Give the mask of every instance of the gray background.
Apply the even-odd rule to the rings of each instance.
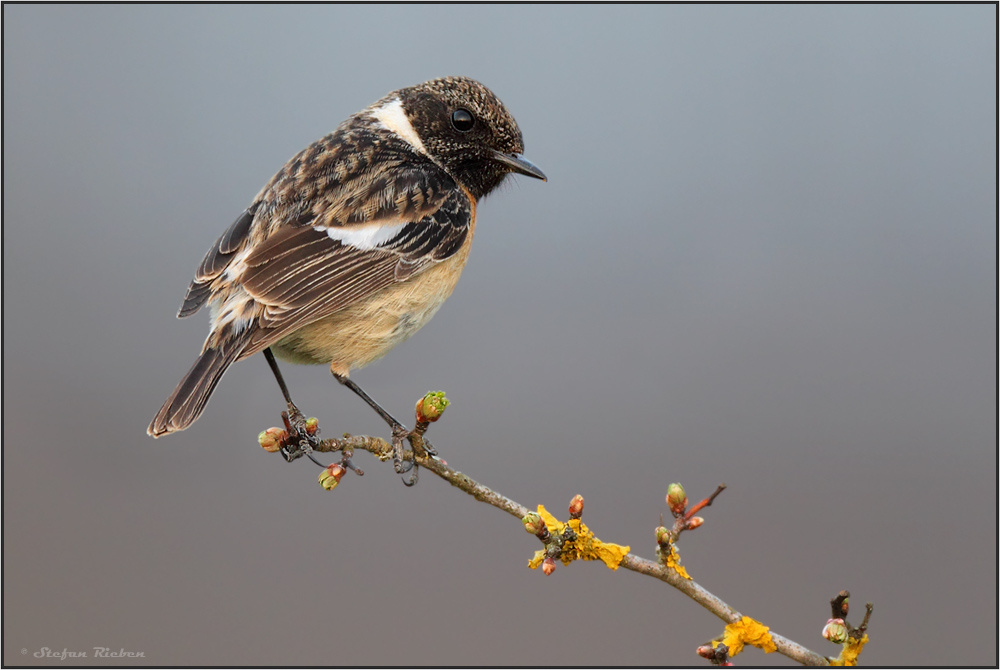
[[[698,498],[725,481],[730,487],[680,548],[693,577],[734,606],[823,654],[837,651],[819,635],[837,590],[851,589],[856,624],[865,599],[876,603],[866,664],[996,664],[996,215],[996,6],[493,6],[108,7],[4,6],[3,419],[4,663],[35,663],[38,649],[126,648],[155,664],[700,664],[694,647],[720,631],[722,623],[677,592],[649,578],[580,562],[547,577],[524,566],[538,545],[514,520],[426,474],[413,490],[366,454],[357,460],[369,473],[325,493],[309,463],[286,464],[256,446],[256,433],[277,422],[282,400],[262,357],[234,366],[199,423],[184,433],[154,443],[144,427],[193,360],[208,327],[204,314],[183,323],[172,318],[202,253],[289,156],[389,90],[447,74],[471,75],[489,85],[512,110],[526,135],[526,154],[551,176],[548,184],[520,178],[481,205],[475,248],[459,289],[433,322],[382,362],[353,377],[401,417],[426,389],[445,389],[455,403],[431,436],[452,465],[528,506],[542,503],[561,515],[576,492],[587,498],[584,520],[600,535],[650,558],[667,483],[679,480]],[[387,432],[374,416],[322,368],[285,368],[294,397],[330,434]],[[752,649],[740,663],[783,662]]]

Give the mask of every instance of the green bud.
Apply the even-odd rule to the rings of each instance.
[[[671,483],[668,487],[668,491],[666,497],[666,501],[672,513],[676,516],[682,515],[687,506],[688,502],[686,494],[682,485],[678,483]]]
[[[546,529],[545,523],[537,512],[530,512],[521,519],[527,532],[533,535],[537,535],[541,532]]]
[[[848,630],[843,619],[837,618],[833,619],[829,619],[822,632],[823,637],[836,644],[841,644],[847,641],[848,635]]]
[[[416,410],[417,420],[421,422],[433,422],[438,420],[450,402],[445,396],[445,392],[429,392],[416,404]]]

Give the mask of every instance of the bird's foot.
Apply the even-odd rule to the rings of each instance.
[[[289,403],[289,409],[281,413],[284,424],[290,438],[287,444],[280,449],[281,453],[287,462],[291,462],[303,456],[311,454],[319,444],[319,429],[315,420],[307,420],[299,409],[293,404]]]
[[[394,468],[397,474],[403,474],[409,471],[413,468],[414,462],[412,459],[408,460],[404,459],[403,441],[409,436],[410,431],[400,424],[396,423],[393,427],[392,432],[393,458]]]
[[[422,438],[421,444],[424,450],[428,456],[435,457],[439,455],[437,451],[426,438]]]

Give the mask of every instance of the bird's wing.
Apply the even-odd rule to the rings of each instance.
[[[392,253],[389,234],[401,233],[412,223],[401,242],[418,233],[445,245],[435,258],[439,261],[448,244],[438,233],[423,233],[423,227],[462,228],[457,222],[432,219],[454,192],[461,191],[453,179],[428,159],[414,155],[412,148],[398,138],[372,130],[361,114],[351,117],[334,132],[308,146],[287,162],[260,192],[252,204],[208,250],[189,287],[177,316],[186,317],[198,311],[205,303],[227,292],[241,277],[249,254],[261,264],[272,247],[284,251],[290,264],[301,260],[291,251],[296,244],[308,244],[309,228],[328,233],[329,239],[366,252],[383,245]],[[420,269],[418,250],[403,252],[413,263],[401,266],[400,275]],[[441,213],[445,217],[456,209],[454,202]]]
[[[196,313],[211,296],[214,281],[222,274],[235,257],[246,245],[256,209],[260,203],[256,203],[241,214],[208,251],[202,261],[189,287],[177,316],[183,318]]]
[[[280,226],[269,237],[254,246],[238,265],[233,277],[263,309],[256,320],[255,330],[239,358],[246,358],[309,323],[322,319],[395,283],[406,280],[433,263],[447,259],[460,249],[470,230],[474,206],[468,195],[443,171],[423,168],[410,178],[405,176],[369,190],[370,198],[358,201],[352,211],[366,211],[363,217],[347,215],[340,221],[319,208],[308,222]]]
[[[323,318],[394,283],[402,281],[458,251],[469,232],[474,213],[474,201],[449,175],[398,137],[374,129],[362,115],[355,115],[335,131],[298,153],[270,180],[247,209],[207,252],[187,292],[179,317],[193,314],[207,301],[218,298],[254,322],[233,323],[236,330],[253,329],[239,358],[248,357],[307,324]],[[230,305],[244,290],[252,300],[242,305]]]

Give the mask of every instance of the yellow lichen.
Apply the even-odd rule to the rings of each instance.
[[[667,566],[675,571],[684,578],[689,580],[692,578],[680,562],[680,557],[675,546],[671,545],[665,561]]]
[[[547,511],[543,505],[538,505],[537,510],[538,513],[542,518],[549,532],[555,535],[562,533],[564,526],[565,525],[560,522],[551,514]]]
[[[868,635],[863,635],[860,641],[851,637],[844,643],[842,651],[840,655],[837,659],[830,659],[830,666],[857,666],[857,659],[868,640]]]
[[[731,658],[741,652],[744,646],[748,644],[762,649],[767,653],[775,652],[777,648],[773,641],[768,627],[749,617],[743,616],[739,621],[726,625],[722,642],[729,648],[728,654]]]
[[[574,540],[565,542],[559,555],[559,559],[566,565],[577,559],[588,560],[599,560],[612,570],[617,570],[622,560],[630,552],[630,547],[601,541],[578,519],[571,519],[566,524],[559,521],[547,511],[543,505],[539,505],[537,511],[552,535],[561,535],[568,526],[577,535]],[[539,550],[529,562],[529,568],[534,569],[541,565],[545,557],[545,550]]]

